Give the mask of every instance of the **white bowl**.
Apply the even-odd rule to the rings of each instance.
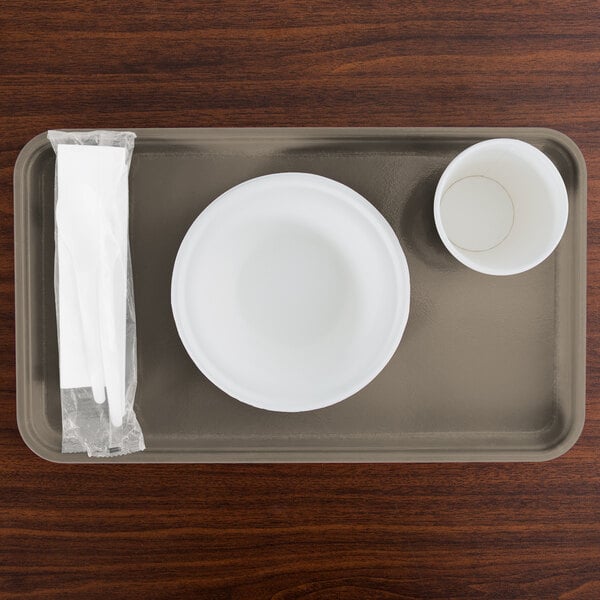
[[[491,275],[512,275],[531,269],[547,258],[557,246],[564,232],[568,216],[568,197],[565,185],[556,167],[545,154],[530,144],[514,139],[493,139],[473,145],[458,155],[445,170],[436,189],[434,203],[434,218],[441,239],[453,256],[471,269]]]
[[[172,281],[172,307],[177,328],[185,348],[199,369],[217,386],[236,399],[259,408],[288,412],[305,411],[332,405],[359,391],[380,372],[395,352],[407,322],[410,297],[408,265],[395,233],[381,214],[357,192],[331,179],[304,173],[282,173],[255,178],[230,189],[209,205],[193,223],[182,242],[175,263]]]

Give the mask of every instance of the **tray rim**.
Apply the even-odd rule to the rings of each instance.
[[[471,462],[540,462],[557,458],[569,450],[578,440],[584,427],[586,396],[586,308],[587,282],[587,167],[581,151],[572,139],[556,129],[540,127],[337,127],[239,127],[217,128],[204,127],[200,128],[130,128],[144,141],[163,140],[177,132],[180,142],[196,140],[201,137],[205,140],[247,138],[250,133],[262,139],[285,139],[300,135],[307,140],[329,138],[353,140],[379,139],[383,136],[425,138],[434,136],[449,140],[460,134],[485,138],[502,137],[535,136],[555,142],[566,151],[573,164],[577,180],[578,200],[582,203],[577,224],[584,232],[576,241],[577,268],[580,282],[574,304],[575,350],[582,368],[573,373],[574,391],[573,423],[567,434],[550,447],[539,450],[497,449],[475,449],[446,451],[442,448],[421,448],[417,450],[362,449],[358,450],[287,448],[240,449],[207,451],[201,449],[183,457],[175,451],[147,450],[142,453],[106,459],[90,458],[83,454],[63,454],[48,445],[29,417],[32,399],[26,384],[31,380],[31,332],[28,318],[31,308],[29,281],[30,269],[28,257],[30,235],[26,227],[29,207],[25,201],[29,191],[26,175],[38,154],[49,146],[46,130],[32,138],[21,150],[15,163],[13,175],[14,210],[15,329],[16,383],[16,410],[19,433],[30,450],[40,457],[51,462],[77,464],[104,463],[131,463],[144,464],[173,463],[326,463],[345,462],[349,463],[390,462],[394,463]],[[89,129],[76,129],[80,131],[93,131]]]

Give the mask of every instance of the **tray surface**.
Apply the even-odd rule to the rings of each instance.
[[[585,304],[586,178],[584,158],[571,140],[554,130],[525,128],[325,129],[140,129],[130,172],[130,233],[136,303],[138,347],[138,385],[135,408],[146,438],[147,451],[109,460],[113,462],[184,462],[545,460],[562,454],[575,443],[583,425],[585,406]],[[311,412],[291,414],[267,412],[244,405],[221,392],[197,370],[178,339],[170,304],[170,280],[174,259],[183,236],[200,211],[225,190],[251,177],[284,171],[303,171],[333,178],[357,190],[381,211],[397,234],[407,257],[411,279],[411,314],[399,349],[382,373],[363,390],[338,405]],[[493,137],[514,137],[534,144],[553,160],[565,181],[571,205],[567,230],[556,252],[534,270],[515,276],[493,277],[473,272],[456,261],[444,248],[434,227],[432,204],[436,181],[452,158],[469,145]],[[15,255],[17,335],[17,417],[22,436],[31,449],[46,459],[64,462],[99,462],[84,455],[60,454],[61,426],[53,281],[54,240],[53,217],[54,154],[43,133],[25,146],[15,166]]]

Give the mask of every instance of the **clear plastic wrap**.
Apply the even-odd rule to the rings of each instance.
[[[137,380],[136,337],[135,311],[128,234],[128,178],[135,137],[135,133],[120,131],[48,131],[48,137],[56,153],[55,202],[55,291],[59,346],[60,390],[62,410],[62,452],[83,452],[96,457],[118,456],[144,450],[144,437],[134,411],[134,402]]]

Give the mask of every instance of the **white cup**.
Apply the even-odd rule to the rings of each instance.
[[[490,275],[510,275],[527,271],[545,260],[557,246],[565,230],[568,216],[568,197],[564,181],[552,161],[542,152],[533,146],[520,140],[499,138],[478,143],[466,149],[451,162],[442,175],[436,189],[434,201],[434,216],[437,229],[444,244],[455,258],[473,270]]]

